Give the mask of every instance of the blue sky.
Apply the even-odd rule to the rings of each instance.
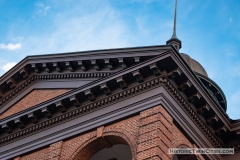
[[[173,12],[175,0],[69,0],[43,0],[39,1],[29,0],[0,0],[0,13],[1,17],[0,24],[0,75],[4,74],[10,68],[28,55],[45,54],[100,49],[143,46],[160,45],[164,44],[172,36],[173,22]],[[178,5],[177,30],[177,36],[182,42],[182,48],[180,52],[185,53],[201,63],[206,70],[210,78],[216,82],[222,89],[226,96],[228,103],[228,107],[227,112],[232,119],[236,119],[240,118],[240,33],[240,14],[239,10],[240,0],[179,0]]]

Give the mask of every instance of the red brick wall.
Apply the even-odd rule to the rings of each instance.
[[[136,116],[129,118],[113,124],[109,125],[110,126],[101,127],[91,132],[64,142],[61,157],[62,160],[72,159],[76,159],[87,160],[95,153],[100,149],[105,148],[108,144],[106,143],[109,143],[113,145],[116,144],[127,144],[131,147],[133,156],[134,158],[136,153],[135,153],[137,145],[136,139],[137,139],[138,132],[139,116]],[[105,137],[103,138],[107,141],[104,141],[102,137]],[[96,143],[97,145],[94,144]]]
[[[49,151],[48,153],[49,149],[49,146],[48,148],[42,149],[38,151],[25,156],[15,158],[14,160],[47,160],[49,156]],[[20,159],[17,159],[18,158]]]
[[[4,113],[0,115],[0,119],[2,119],[16,113],[24,110],[38,104],[53,98],[67,92],[67,91],[71,91],[68,89],[53,89],[49,90],[50,89],[46,90],[34,90],[28,94],[15,104],[9,109],[4,112]]]
[[[90,132],[76,137],[69,140],[58,142],[51,145],[47,148],[34,153],[27,156],[21,157],[16,157],[20,160],[24,159],[34,159],[38,154],[47,156],[37,157],[40,160],[44,159],[65,160],[75,159],[82,160],[87,160],[93,155],[100,150],[106,147],[116,144],[126,144],[130,146],[132,153],[132,160],[141,160],[145,159],[154,160],[171,160],[173,156],[168,154],[168,148],[175,148],[180,146],[197,147],[190,142],[180,131],[173,123],[173,119],[166,111],[163,107],[157,106],[142,112],[138,115],[128,118],[107,126],[102,126]],[[198,159],[205,159],[198,155]]]
[[[168,150],[171,146],[172,137],[172,129],[173,121],[171,117],[169,115],[163,108],[163,107],[158,106],[160,107],[155,107],[151,109],[141,112],[139,118],[140,118],[139,131],[138,139],[137,158],[138,160],[149,159],[154,159],[158,160],[162,159],[167,160],[171,158],[171,155],[168,155]]]

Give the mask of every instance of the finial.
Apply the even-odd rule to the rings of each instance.
[[[181,41],[177,38],[176,33],[176,24],[177,10],[177,4],[178,0],[176,0],[175,4],[174,15],[174,23],[173,34],[171,38],[172,39],[170,39],[165,43],[168,45],[173,45],[179,52],[179,50],[181,47]]]
[[[177,9],[177,4],[178,0],[176,0],[175,5],[174,18],[174,25],[172,38],[177,38],[176,33],[176,23]]]

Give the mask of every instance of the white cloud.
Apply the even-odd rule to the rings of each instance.
[[[4,49],[11,50],[21,49],[21,44],[19,43],[15,44],[9,43],[10,44],[5,45],[7,44],[0,44],[0,49]]]
[[[115,48],[131,46],[131,42],[127,38],[129,34],[127,29],[119,14],[119,12],[106,5],[104,8],[98,6],[94,13],[79,15],[79,11],[82,9],[78,7],[72,9],[71,16],[67,14],[57,14],[55,18],[52,21],[55,27],[53,31],[44,34],[38,35],[32,35],[28,37],[25,37],[23,43],[25,47],[23,52],[25,52],[29,55],[34,54],[53,53],[60,52],[67,52],[74,51],[89,50],[105,48]]]
[[[5,71],[5,72],[9,70],[18,63],[15,62],[9,62],[7,63],[0,68]]]
[[[229,20],[230,24],[232,22],[232,18],[230,18]]]
[[[37,6],[42,7],[45,5],[43,3],[39,2],[34,4]]]
[[[51,7],[49,6],[44,5],[43,3],[39,2],[40,3],[35,3],[35,6],[37,6],[37,12],[36,10],[37,15],[42,16],[46,16]]]

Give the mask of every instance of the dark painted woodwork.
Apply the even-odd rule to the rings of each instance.
[[[103,78],[99,79],[58,97],[6,118],[0,120],[0,143],[1,147],[10,146],[16,141],[23,145],[21,138],[30,136],[38,135],[39,131],[45,132],[59,132],[55,126],[70,121],[75,124],[75,120],[85,115],[97,114],[102,115],[103,120],[108,112],[110,116],[118,113],[121,118],[132,114],[136,114],[140,111],[158,104],[162,103],[175,119],[177,123],[187,131],[188,129],[190,137],[195,140],[198,146],[225,147],[235,147],[237,152],[240,141],[239,135],[240,125],[239,121],[232,122],[227,116],[222,107],[212,96],[212,94],[198,76],[193,73],[173,47],[166,52],[158,52],[159,55],[143,62],[139,56],[119,58],[117,63],[129,68],[115,72],[111,74],[107,73],[89,73],[89,75],[99,74],[99,78],[103,74],[107,75]],[[63,63],[58,66],[58,62],[42,62],[40,58],[39,63],[31,63],[31,66],[38,75],[32,74],[26,81],[30,82],[36,79],[52,79],[53,75],[42,75],[43,69],[48,70],[53,73],[61,71],[60,77],[65,77],[69,73],[64,72],[64,67],[69,69],[70,64]],[[103,70],[105,65],[110,70],[108,62],[103,59],[92,59],[90,60],[78,60],[77,66],[89,71],[94,68],[98,70]],[[141,103],[143,107],[135,108],[130,112],[121,113],[121,109],[129,107],[122,104],[131,99],[130,103],[136,106]],[[9,79],[0,86],[2,91],[7,88],[13,83],[16,86],[15,80],[9,82]],[[43,140],[42,146],[58,141],[57,135],[52,135],[51,140],[47,142]],[[99,125],[109,123],[119,118],[119,116],[105,121],[98,121],[97,119],[95,124]],[[114,113],[103,109],[111,106],[114,107],[120,106]],[[159,100],[144,107],[144,103],[150,103],[154,97]],[[2,157],[7,156],[13,151],[2,152]],[[220,90],[213,92],[214,95],[219,96]],[[161,87],[165,88],[159,96],[158,94]],[[61,138],[68,138],[73,135],[68,134]],[[84,131],[97,126],[93,126],[84,129]],[[32,145],[23,143],[27,148]],[[74,134],[78,134],[84,132],[80,130]],[[15,153],[20,148],[12,149]],[[158,97],[164,97],[160,102]],[[93,117],[89,116],[88,118],[93,121]],[[86,125],[92,124],[86,121]],[[23,128],[25,123],[28,127]],[[46,64],[57,64],[51,66]],[[28,117],[23,121],[24,117]],[[140,47],[139,52],[142,52]],[[70,126],[65,126],[66,129]],[[28,148],[28,151],[32,150]],[[169,104],[176,103],[173,105]]]

